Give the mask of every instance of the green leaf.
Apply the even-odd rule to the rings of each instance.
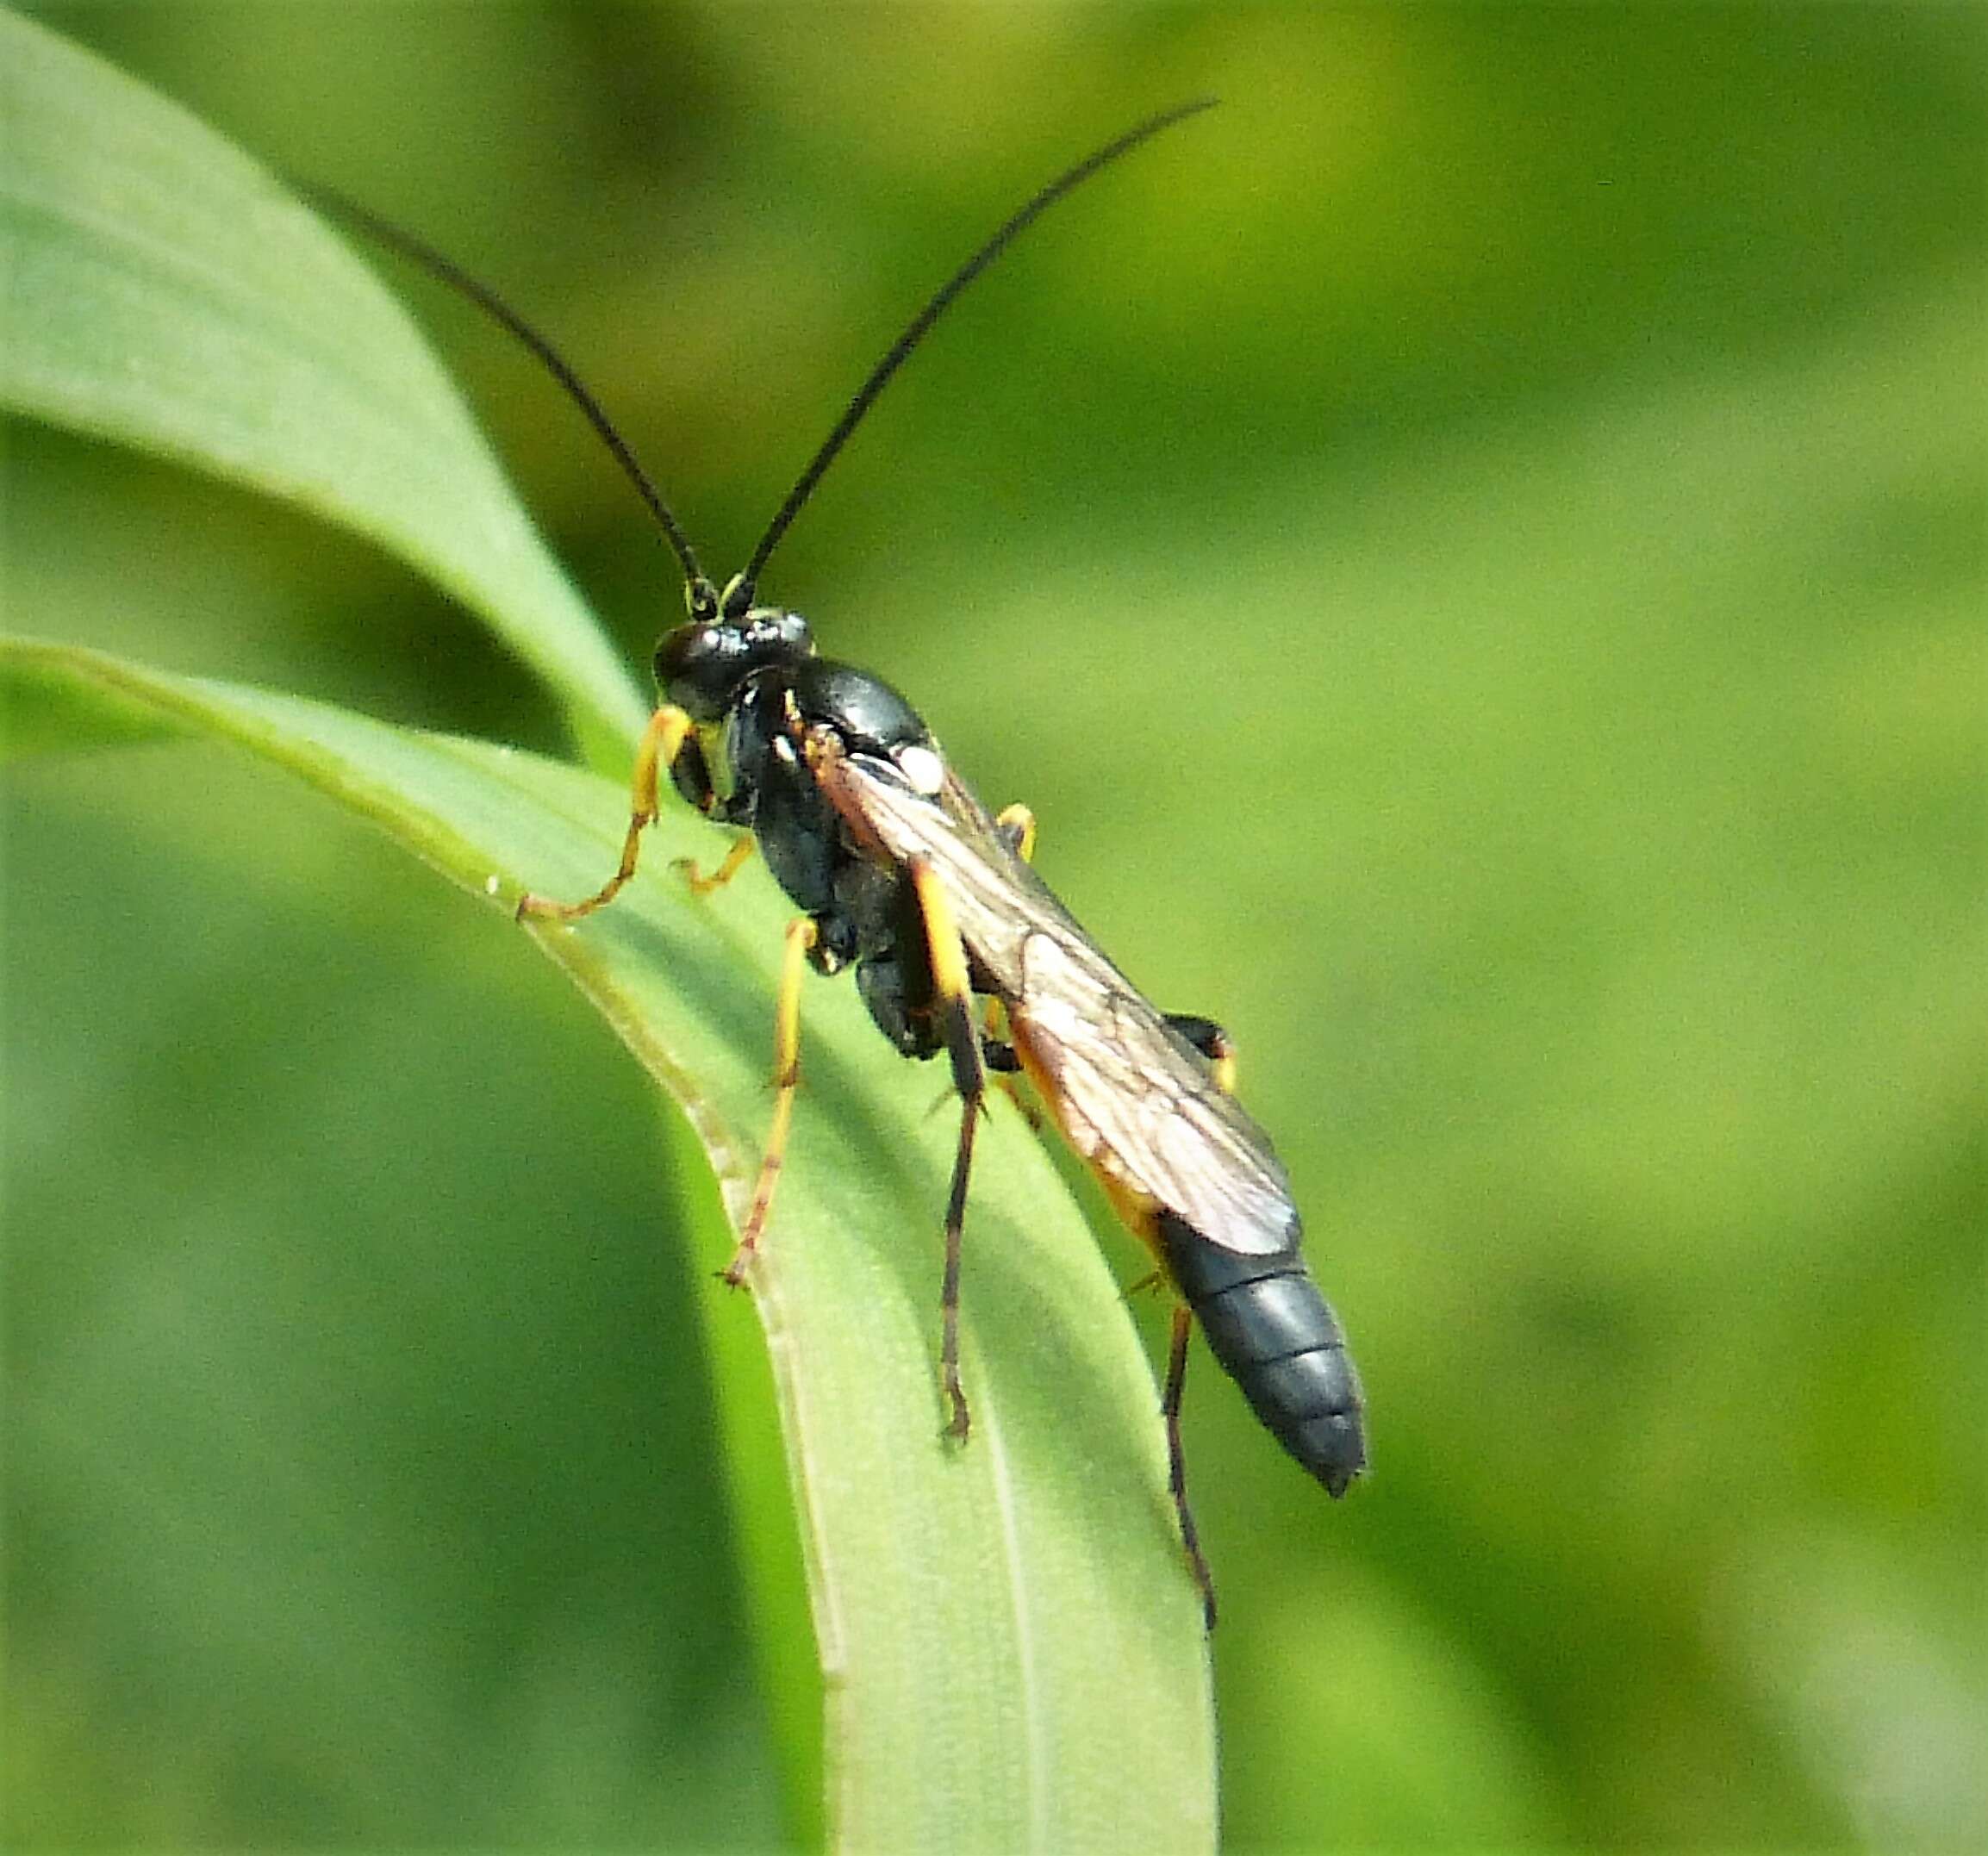
[[[1212,1727],[1196,1600],[1175,1541],[1151,1380],[1110,1271],[1044,1154],[1012,1107],[998,1105],[984,1132],[970,1218],[961,1344],[975,1429],[964,1448],[944,1446],[934,1368],[939,1221],[955,1130],[942,1072],[901,1062],[876,1037],[850,987],[819,985],[806,998],[803,1093],[776,1213],[750,1297],[766,1330],[827,1690],[829,1820],[853,1847],[1181,1848],[1212,1842]],[[14,715],[63,717],[77,741],[127,739],[135,713],[227,740],[292,773],[380,826],[486,906],[509,911],[522,887],[575,894],[610,867],[626,807],[615,784],[514,750],[406,731],[295,697],[165,675],[78,648],[12,642],[0,651],[0,689]],[[656,826],[645,869],[614,906],[578,925],[520,928],[569,973],[692,1120],[735,1219],[750,1197],[767,1109],[768,1027],[783,909],[761,879],[694,901],[668,860],[710,854],[720,834],[675,813]],[[709,1316],[720,1337],[745,1319],[745,1305],[713,1284]]]
[[[299,504],[373,539],[461,599],[558,694],[595,764],[615,765],[645,710],[626,672],[526,518],[450,380],[381,282],[272,176],[171,103],[19,16],[0,11],[0,275],[6,278],[7,339],[0,345],[0,402],[49,420],[164,455]]]
[[[851,987],[810,984],[804,1002],[804,1087],[778,1205],[749,1299],[764,1328],[820,1667],[828,1830],[855,1847],[1199,1848],[1214,1839],[1214,1746],[1206,1648],[1173,1526],[1154,1385],[1114,1280],[1048,1158],[1005,1100],[984,1129],[969,1218],[962,1350],[975,1432],[963,1449],[942,1445],[935,1368],[940,1218],[956,1126],[942,1071],[901,1062],[876,1037]],[[357,527],[468,601],[558,688],[596,753],[620,759],[639,707],[614,657],[544,553],[446,383],[387,295],[266,176],[178,110],[18,17],[0,13],[6,138],[0,205],[12,298],[0,394],[22,409],[242,480]],[[521,888],[583,894],[611,868],[627,811],[623,785],[501,747],[410,732],[296,698],[158,672],[73,646],[17,643],[0,650],[0,692],[14,751],[112,744],[175,731],[222,738],[293,773],[381,827],[485,905],[509,911]],[[689,1119],[734,1221],[750,1193],[768,1115],[771,1003],[785,906],[757,870],[704,903],[689,897],[670,860],[717,856],[723,840],[698,819],[671,815],[652,832],[643,873],[615,906],[578,925],[520,928],[571,975]],[[764,1358],[739,1344],[747,1301],[713,1286],[707,1310],[738,1448],[771,1451],[752,1410]],[[772,1640],[765,1660],[788,1676],[775,1710],[792,1722],[810,1695]],[[747,1500],[757,1566],[776,1564],[779,1521]],[[762,1629],[780,1612],[777,1574],[762,1572]],[[715,1267],[732,1240],[715,1218],[702,1237]]]

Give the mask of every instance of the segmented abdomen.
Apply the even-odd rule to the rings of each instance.
[[[1198,1317],[1214,1355],[1237,1384],[1259,1418],[1293,1457],[1337,1498],[1367,1463],[1361,1388],[1338,1320],[1314,1283],[1296,1246],[1270,1255],[1246,1255],[1223,1249],[1170,1214],[1161,1212],[1156,1222],[1174,1280]]]

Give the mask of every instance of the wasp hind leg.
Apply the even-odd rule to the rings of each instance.
[[[1202,1549],[1187,1497],[1184,1458],[1180,1421],[1193,1316],[1186,1302],[1179,1302],[1172,1313],[1168,1364],[1162,1405],[1168,1443],[1169,1492],[1175,1505],[1184,1552],[1202,1600],[1206,1630],[1213,1631],[1217,1620],[1217,1604],[1212,1573]]]
[[[1212,1573],[1202,1549],[1187,1494],[1185,1454],[1180,1423],[1193,1315],[1188,1302],[1177,1299],[1172,1315],[1168,1365],[1162,1401],[1168,1459],[1168,1488],[1175,1510],[1183,1550],[1201,1598],[1206,1629],[1212,1632],[1217,1620],[1217,1604]],[[1217,1087],[1225,1094],[1234,1093],[1237,1066],[1234,1044],[1222,1025],[1199,1015],[1168,1013],[1167,1025],[1208,1062]]]
[[[734,1288],[743,1281],[759,1246],[770,1210],[789,1135],[795,1097],[799,1084],[800,1001],[809,956],[818,943],[818,930],[813,919],[801,916],[788,925],[776,1016],[775,1106],[759,1172],[738,1245],[721,1279]]]
[[[643,832],[658,814],[660,770],[669,766],[681,788],[701,780],[707,794],[709,784],[701,753],[692,752],[696,738],[690,716],[676,707],[666,703],[656,708],[644,731],[632,776],[630,819],[616,872],[595,894],[573,903],[564,903],[528,892],[520,896],[514,912],[517,919],[535,918],[569,921],[585,917],[612,901],[636,872]]]
[[[949,899],[928,860],[913,859],[908,869],[925,938],[926,959],[932,983],[932,1009],[951,1067],[953,1082],[963,1108],[944,1224],[944,1261],[941,1301],[941,1381],[948,1411],[946,1435],[960,1441],[968,1436],[970,1420],[959,1372],[959,1294],[963,1222],[976,1128],[984,1106],[986,1075],[981,1033],[975,1023],[969,969]]]

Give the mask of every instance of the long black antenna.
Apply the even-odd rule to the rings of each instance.
[[[726,615],[736,617],[751,606],[758,577],[770,557],[830,465],[894,373],[944,312],[1020,234],[1053,204],[1102,169],[1167,128],[1214,105],[1218,99],[1206,96],[1149,117],[1092,153],[1047,184],[1019,210],[939,288],[873,369],[777,511],[745,570],[726,591]]]
[[[1211,108],[1218,99],[1207,96],[1146,118],[1087,156],[1048,184],[997,230],[934,294],[873,369],[780,507],[744,571],[726,587],[723,616],[737,619],[751,607],[758,577],[770,555],[833,461],[894,373],[950,304],[1045,210],[1102,169],[1175,124]],[[383,246],[396,252],[471,301],[530,350],[583,413],[656,519],[684,570],[688,602],[693,615],[716,616],[720,602],[687,536],[643,466],[592,393],[550,341],[497,294],[424,240],[327,186],[304,184],[302,190]]]
[[[595,396],[549,340],[490,289],[423,240],[335,190],[313,184],[302,190],[383,245],[398,252],[470,299],[532,352],[585,414],[657,521],[683,569],[692,610],[715,613],[717,595],[701,570],[692,545],[654,483]]]

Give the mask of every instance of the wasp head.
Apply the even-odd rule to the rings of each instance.
[[[799,613],[752,604],[751,585],[735,579],[720,599],[707,582],[698,579],[687,587],[688,620],[664,635],[654,653],[654,674],[665,701],[682,709],[698,724],[717,723],[730,711],[745,681],[755,672],[768,666],[795,663],[814,655],[811,627]]]

